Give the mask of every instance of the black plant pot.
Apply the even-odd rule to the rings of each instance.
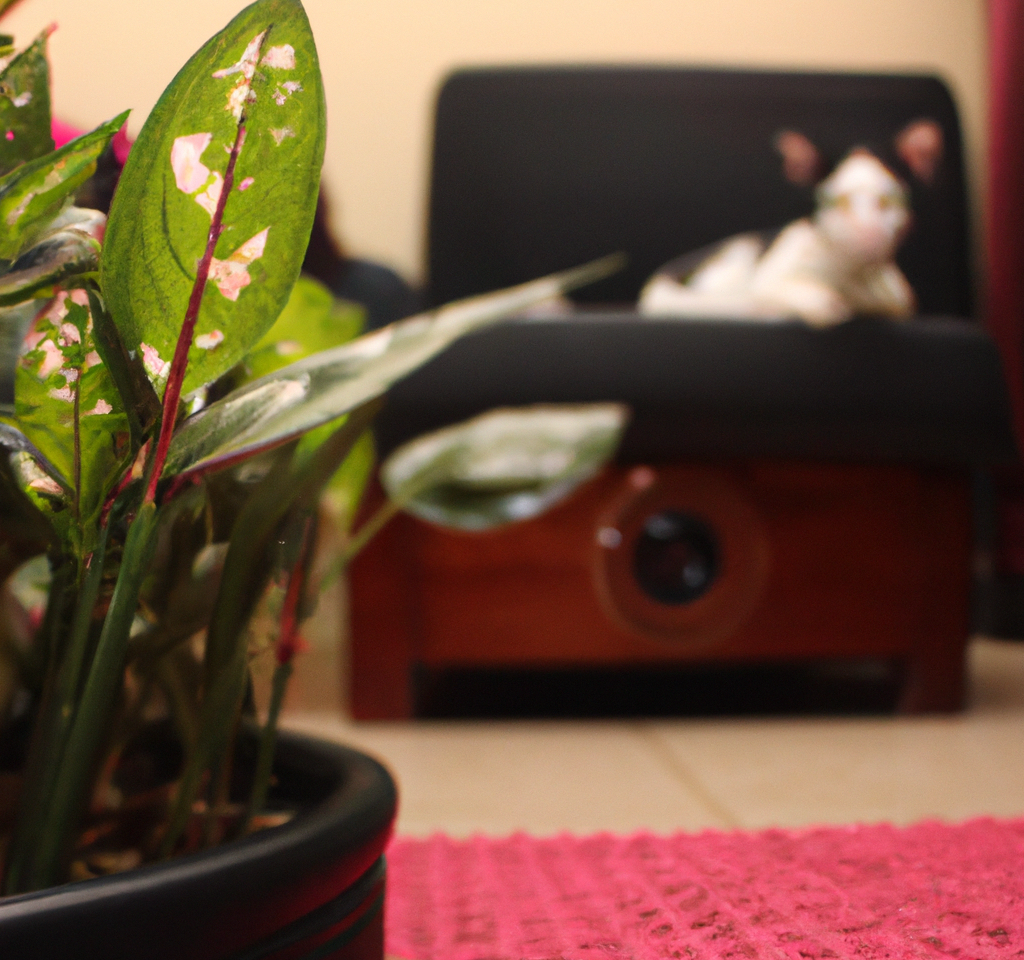
[[[396,787],[386,770],[373,759],[345,747],[282,733],[276,755],[274,799],[303,811],[287,824],[211,850],[113,876],[77,882],[35,893],[0,900],[0,957],[5,960],[235,960],[381,960],[383,953],[384,850],[396,812]]]

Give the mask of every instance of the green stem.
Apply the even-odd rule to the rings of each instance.
[[[71,632],[69,644],[59,673],[57,686],[61,716],[67,719],[68,728],[82,684],[82,678],[89,651],[89,636],[95,608],[103,578],[104,566],[109,531],[106,527],[101,529],[95,549],[90,559],[79,597]],[[63,743],[64,737],[63,733],[60,738]]]
[[[205,693],[200,713],[198,738],[189,755],[177,792],[169,823],[160,847],[160,858],[170,856],[187,824],[205,775],[228,745],[228,735],[245,689],[246,654],[242,631],[269,575],[269,569],[264,561],[265,548],[287,511],[288,503],[279,491],[286,489],[293,449],[290,456],[281,461],[262,482],[235,521],[207,637],[205,672]]]
[[[171,818],[161,848],[161,856],[170,856],[187,824],[193,804],[207,772],[229,744],[229,732],[238,715],[246,687],[247,658],[243,630],[272,570],[270,555],[272,541],[291,510],[313,510],[321,491],[380,408],[381,402],[375,399],[352,411],[340,428],[306,458],[299,458],[294,448],[261,482],[239,514],[233,526],[228,551],[207,636],[206,651],[206,687],[200,715],[200,735],[180,781]]]
[[[15,892],[21,888],[24,877],[32,872],[40,832],[44,830],[58,795],[59,776],[67,745],[69,732],[74,721],[89,651],[93,615],[102,581],[108,530],[103,529],[80,588],[68,641],[55,678],[41,704],[20,802],[19,815],[7,860],[6,893]]]
[[[319,592],[321,594],[334,583],[336,579],[344,573],[350,563],[367,544],[403,507],[391,500],[386,500],[348,541],[330,563],[320,579]]]
[[[40,706],[36,732],[26,772],[26,779],[7,862],[6,892],[14,892],[22,885],[23,877],[32,872],[40,832],[44,830],[57,797],[61,764],[65,756],[69,733],[74,723],[89,651],[90,629],[102,578],[108,533],[103,528],[79,592],[69,640],[55,677]]]
[[[168,857],[173,853],[191,815],[193,805],[207,772],[228,747],[235,717],[245,689],[245,659],[243,655],[222,669],[206,692],[200,714],[197,738],[194,748],[190,753],[179,784],[174,805],[158,854],[161,859]]]
[[[68,554],[63,554],[51,568],[52,574],[44,617],[35,646],[42,654],[42,664],[44,687],[55,680],[55,673],[60,661],[69,624],[69,615],[75,606],[79,576],[77,562]]]
[[[351,561],[367,544],[404,506],[417,490],[401,502],[386,500],[381,506],[360,528],[349,540],[345,545],[337,561],[342,569],[348,565]]]
[[[75,368],[73,415],[73,503],[76,524],[81,528],[81,436],[80,413],[80,392],[82,367]],[[79,537],[80,551],[84,538],[80,529]]]
[[[270,779],[276,742],[278,720],[288,681],[292,673],[292,663],[298,648],[298,631],[308,571],[312,563],[315,544],[314,523],[311,517],[307,517],[303,525],[299,555],[289,574],[287,589],[280,620],[280,631],[275,650],[277,665],[274,672],[267,721],[261,734],[258,757],[249,805],[241,827],[241,833],[248,832],[253,817],[263,809]]]
[[[54,790],[42,827],[35,838],[31,853],[14,878],[8,880],[8,892],[21,892],[50,886],[62,880],[65,862],[89,799],[90,780],[103,738],[109,727],[122,681],[129,634],[136,611],[139,593],[156,542],[157,510],[153,503],[142,505],[130,528],[126,540],[119,574],[91,664],[54,781],[60,788]]]
[[[320,581],[320,588],[321,593],[341,575],[356,556],[386,524],[424,490],[428,488],[439,478],[447,474],[451,461],[456,458],[456,454],[449,454],[428,465],[421,473],[410,478],[394,498],[389,497],[347,542],[337,557],[331,562]]]
[[[172,653],[160,660],[155,671],[157,681],[167,700],[172,720],[188,753],[193,749],[198,737],[197,707],[190,696],[191,691],[190,686],[182,676],[181,670]]]
[[[227,752],[218,757],[211,774],[208,795],[208,801],[203,822],[201,848],[208,848],[222,842],[224,835],[223,823],[225,811],[229,800],[231,771],[231,754]]]
[[[278,720],[289,680],[293,672],[292,661],[278,663],[273,674],[271,695],[267,719],[261,733],[252,791],[242,830],[243,834],[248,832],[253,818],[263,809],[268,791],[276,745]]]

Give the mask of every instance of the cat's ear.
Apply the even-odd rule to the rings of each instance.
[[[921,119],[910,122],[896,137],[894,143],[896,152],[919,180],[926,184],[932,184],[944,151],[944,137],[942,129],[937,122],[927,119]]]
[[[783,158],[783,171],[787,180],[799,186],[811,186],[820,179],[824,171],[823,157],[815,145],[803,134],[790,130],[783,130],[776,135],[774,145]]]

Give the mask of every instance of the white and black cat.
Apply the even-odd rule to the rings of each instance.
[[[875,154],[863,147],[855,147],[826,177],[822,155],[803,134],[785,130],[775,138],[787,180],[807,187],[817,182],[815,213],[786,226],[773,238],[753,233],[728,238],[710,250],[684,255],[661,268],[642,289],[637,307],[642,314],[747,319],[784,319],[796,317],[818,326],[839,323],[861,312],[903,319],[915,312],[914,290],[892,258],[912,222],[907,184]],[[894,138],[895,152],[913,175],[926,184],[932,181],[943,151],[942,129],[934,121],[922,119],[912,122]]]

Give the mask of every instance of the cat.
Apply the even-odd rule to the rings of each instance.
[[[826,177],[823,156],[805,135],[792,131],[783,131],[775,139],[787,180],[805,187],[817,183],[815,213],[785,226],[774,238],[752,232],[729,238],[710,248],[677,258],[658,270],[642,289],[637,307],[641,314],[746,319],[799,319],[816,326],[833,325],[858,314],[878,314],[902,321],[913,314],[916,300],[911,285],[892,259],[912,221],[907,184],[871,150],[855,146]],[[925,184],[932,182],[943,152],[942,128],[932,120],[922,119],[911,122],[894,139],[895,152],[915,177]]]

